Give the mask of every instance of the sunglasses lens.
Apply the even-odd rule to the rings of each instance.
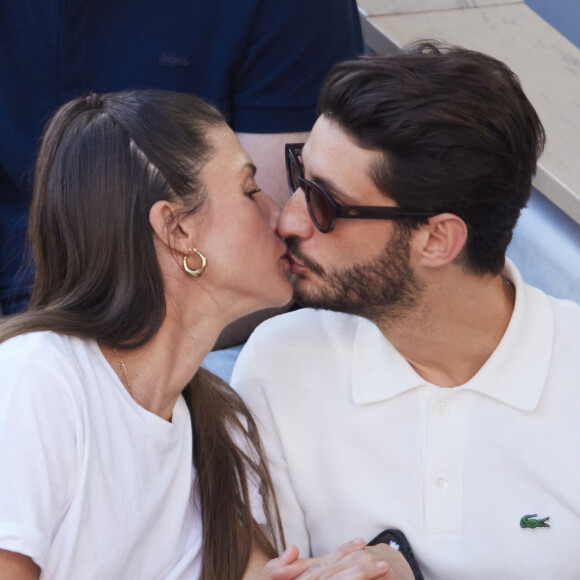
[[[324,233],[330,231],[334,213],[333,207],[327,199],[315,185],[307,182],[305,186],[306,190],[305,191],[308,203],[308,208],[312,219],[319,230]]]

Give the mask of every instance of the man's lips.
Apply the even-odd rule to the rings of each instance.
[[[285,253],[285,258],[289,261],[290,265],[290,269],[293,274],[299,274],[307,270],[309,268],[296,259],[294,255],[289,252]]]

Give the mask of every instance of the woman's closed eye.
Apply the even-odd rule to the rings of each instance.
[[[254,199],[254,197],[257,193],[262,191],[261,188],[255,187],[255,188],[247,192],[246,191],[246,195],[251,199]]]

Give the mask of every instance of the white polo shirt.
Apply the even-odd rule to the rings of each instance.
[[[508,263],[505,274],[516,286],[516,303],[510,324],[496,350],[476,375],[465,384],[449,390],[424,381],[369,320],[344,314],[306,309],[280,316],[262,324],[249,340],[238,361],[232,381],[256,417],[270,461],[288,543],[298,544],[302,554],[319,554],[359,535],[368,540],[387,527],[399,528],[408,536],[426,579],[456,580],[479,579],[579,579],[580,571],[580,305],[554,299],[523,282],[516,268]]]

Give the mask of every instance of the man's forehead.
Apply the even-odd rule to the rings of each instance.
[[[353,146],[357,146],[354,141],[337,121],[324,115],[320,115],[316,121],[305,144],[305,149],[324,150],[328,149],[330,150],[348,144]]]
[[[302,157],[305,171],[307,178],[334,184],[334,189],[338,189],[345,193],[359,191],[362,186],[366,189],[371,183],[370,171],[373,164],[379,161],[380,153],[362,148],[355,141],[337,122],[323,115],[317,120],[303,148]]]

